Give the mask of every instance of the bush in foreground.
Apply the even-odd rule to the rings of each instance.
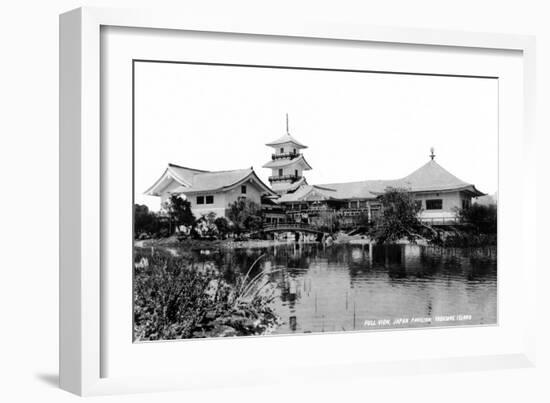
[[[190,267],[186,259],[155,254],[147,256],[136,252],[134,279],[134,336],[136,340],[159,340],[204,337],[235,336],[265,334],[278,324],[279,319],[270,306],[272,299],[270,291],[260,277],[249,280],[246,276],[238,275],[234,283],[227,282],[220,273],[212,269],[201,270]]]

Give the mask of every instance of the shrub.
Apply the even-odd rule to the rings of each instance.
[[[196,235],[202,238],[213,238],[217,236],[219,232],[217,227],[215,223],[215,213],[212,212],[206,215],[202,215],[196,222],[194,227]]]
[[[134,270],[134,337],[138,340],[158,340],[200,337],[246,335],[263,334],[275,326],[279,320],[270,306],[272,299],[270,291],[258,276],[249,280],[246,275],[236,274],[234,281],[230,283],[224,279],[223,275],[212,269],[200,270],[195,268],[182,258],[158,254],[149,255],[136,252]]]
[[[155,235],[159,233],[164,224],[158,216],[158,215],[154,213],[149,211],[148,207],[145,205],[134,204],[134,237],[139,238],[143,234],[151,234]]]
[[[228,220],[224,217],[217,217],[214,221],[215,226],[216,226],[219,233],[222,237],[226,237],[227,235],[230,231],[230,224]]]
[[[471,225],[480,234],[496,234],[497,230],[497,206],[493,204],[488,205],[474,204],[470,207],[459,211],[459,216],[462,222]]]

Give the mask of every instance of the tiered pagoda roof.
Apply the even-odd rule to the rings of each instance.
[[[308,170],[312,169],[308,162],[307,162],[302,154],[299,154],[296,158],[290,159],[277,159],[270,161],[263,165],[264,168],[281,168],[293,165],[302,165],[304,170]]]
[[[297,140],[289,133],[287,132],[286,134],[279,138],[271,142],[266,144],[267,146],[274,147],[281,146],[279,145],[291,143],[296,146],[297,149],[304,149],[308,147]]]

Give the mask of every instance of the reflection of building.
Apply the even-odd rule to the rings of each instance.
[[[259,204],[264,200],[269,203],[265,196],[275,196],[274,192],[258,178],[252,168],[237,170],[211,172],[188,168],[169,163],[163,175],[144,193],[152,196],[160,196],[162,203],[173,194],[183,194],[190,201],[192,210],[196,217],[213,212],[217,215],[224,216],[229,205],[241,197],[245,197]],[[277,212],[277,207],[270,204],[269,208]]]

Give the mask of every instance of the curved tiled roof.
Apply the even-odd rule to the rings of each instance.
[[[399,181],[395,180],[367,180],[365,181],[361,181],[342,183],[323,184],[321,186],[334,189],[336,193],[333,197],[339,199],[370,198],[375,198],[380,194],[384,192],[387,187],[399,187]]]
[[[187,192],[199,192],[216,190],[220,190],[224,188],[231,187],[245,180],[254,172],[251,168],[245,169],[224,171],[208,172],[194,175],[191,185],[184,190]]]
[[[308,170],[312,169],[308,162],[306,161],[304,156],[302,154],[298,157],[293,159],[279,159],[270,161],[262,166],[265,168],[280,168],[284,167],[298,163],[302,163],[303,166],[304,164],[304,170]]]
[[[189,184],[191,183],[193,177],[198,173],[204,173],[208,171],[189,168],[170,163],[169,162],[168,168],[181,182]]]
[[[296,144],[297,148],[304,149],[308,147],[296,140],[293,136],[288,133],[281,137],[265,145],[273,147],[283,144],[290,143]]]
[[[274,195],[275,193],[266,185],[261,181],[252,168],[235,170],[217,171],[208,171],[198,170],[180,166],[173,164],[169,164],[163,175],[144,193],[157,196],[161,194],[167,183],[175,180],[180,186],[172,190],[173,193],[191,193],[200,192],[221,191],[229,189],[251,178],[267,193]]]

